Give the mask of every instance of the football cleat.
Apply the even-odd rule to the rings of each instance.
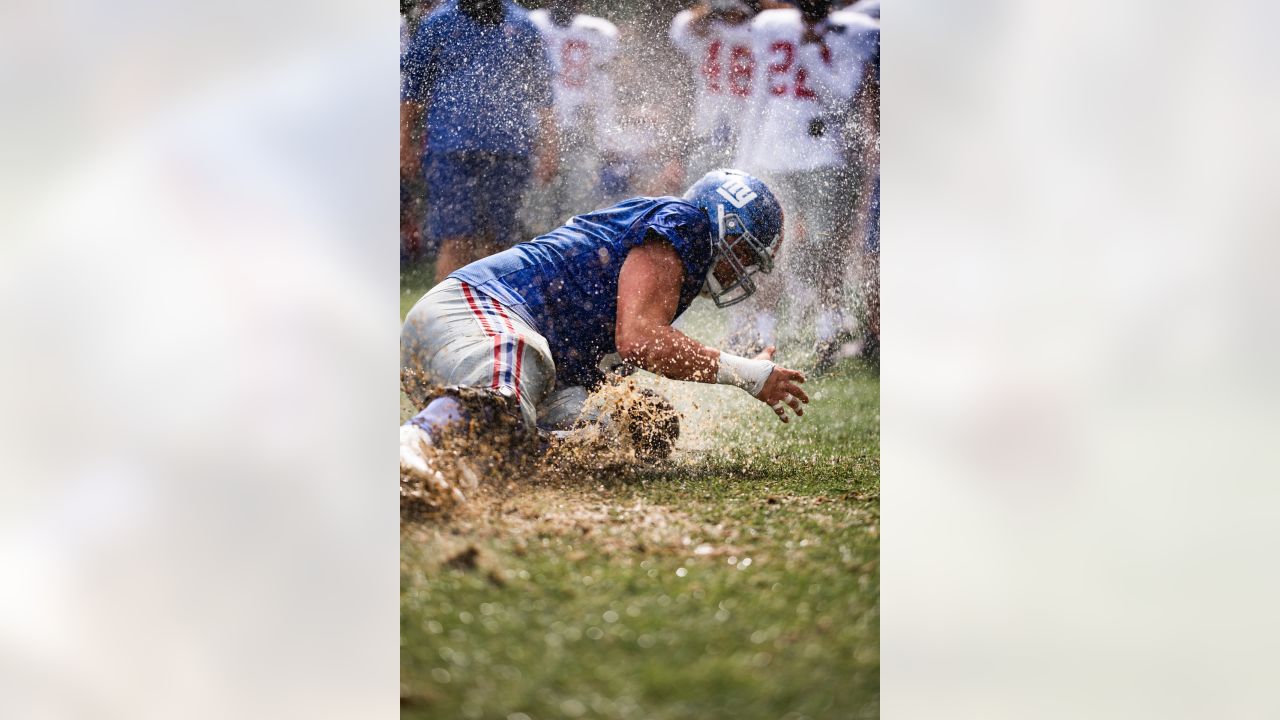
[[[465,501],[465,496],[456,486],[448,481],[440,470],[436,468],[433,460],[435,452],[430,436],[418,426],[403,424],[400,428],[400,487],[402,510],[407,505],[432,510],[443,510]]]

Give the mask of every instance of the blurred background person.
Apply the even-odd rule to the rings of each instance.
[[[850,23],[860,47],[868,56],[859,88],[844,136],[849,142],[847,153],[853,164],[860,189],[853,243],[860,250],[859,275],[859,288],[863,296],[866,318],[861,339],[856,350],[859,354],[878,362],[879,352],[879,278],[880,242],[879,223],[880,189],[879,113],[880,61],[879,32],[879,0],[862,0],[849,8],[874,19],[874,25],[856,20]]]
[[[435,270],[437,282],[463,265],[504,248],[520,238],[515,214],[532,175],[545,184],[553,178],[558,161],[556,125],[552,105],[551,68],[544,42],[525,10],[508,0],[448,0],[421,21],[401,59],[402,91],[401,118],[401,178],[424,177],[426,186],[425,245],[438,247]],[[425,154],[413,132],[419,129],[425,140]]]
[[[552,87],[555,111],[559,132],[559,168],[554,178],[545,185],[534,185],[529,191],[524,213],[525,235],[536,236],[553,229],[575,214],[594,210],[601,201],[598,180],[601,168],[601,148],[615,129],[614,109],[616,101],[609,67],[619,49],[619,31],[613,23],[602,18],[580,13],[582,0],[555,0],[543,8],[529,12],[530,19],[541,33],[549,55],[553,76]]]
[[[732,345],[738,352],[777,343],[777,315],[771,310],[785,289],[793,326],[806,316],[812,316],[814,368],[822,371],[838,357],[838,352],[852,336],[851,300],[845,297],[845,280],[852,260],[858,254],[850,245],[858,200],[858,160],[848,158],[849,143],[842,136],[869,57],[864,35],[879,28],[867,16],[848,12],[831,13],[831,0],[801,0],[795,8],[763,10],[751,23],[751,37],[757,73],[734,164],[740,169],[768,179],[788,210],[786,236],[792,239],[783,255],[781,277],[767,280],[759,301],[734,317]]]
[[[734,156],[741,125],[747,111],[757,67],[750,36],[750,21],[756,10],[741,0],[708,0],[676,14],[668,30],[671,43],[690,65],[694,98],[684,171],[686,181],[691,182],[712,169],[729,166]]]

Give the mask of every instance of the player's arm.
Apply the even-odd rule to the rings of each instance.
[[[801,404],[809,401],[800,385],[805,380],[801,373],[774,365],[771,360],[773,347],[755,359],[737,358],[702,344],[672,327],[684,278],[684,268],[674,248],[664,240],[654,239],[632,248],[620,271],[615,339],[617,350],[624,360],[656,374],[673,379],[696,382],[730,384],[741,387],[772,408],[783,422],[787,422],[786,406],[798,415],[804,414]]]
[[[687,29],[693,36],[700,37],[705,37],[710,25],[711,15],[711,9],[708,3],[702,2],[690,8],[687,23]]]
[[[400,154],[401,178],[413,181],[419,178],[421,169],[421,152],[426,133],[424,120],[425,110],[429,103],[431,78],[434,74],[434,56],[433,48],[436,38],[429,25],[421,25],[409,41],[401,58]]]
[[[560,159],[558,126],[555,117],[552,85],[553,67],[550,57],[550,50],[537,32],[530,36],[528,45],[530,74],[529,78],[530,92],[537,107],[537,134],[534,157],[534,174],[537,181],[543,184],[551,183],[557,173]]]
[[[416,180],[420,175],[421,158],[422,122],[423,113],[422,104],[415,100],[410,99],[401,102],[400,115],[401,130],[400,141],[400,156],[401,178],[407,180]]]
[[[715,381],[719,351],[701,344],[671,326],[678,304],[684,273],[682,264],[672,245],[660,240],[651,240],[629,251],[620,273],[618,307],[615,334],[616,347],[623,359],[656,374],[678,380],[710,383]]]

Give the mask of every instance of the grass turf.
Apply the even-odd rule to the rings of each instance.
[[[409,718],[796,718],[877,717],[878,707],[879,380],[875,373],[852,361],[807,385],[814,399],[804,420],[785,427],[749,402],[712,430],[714,441],[671,462],[631,472],[590,474],[515,488],[479,513],[401,529],[401,656],[402,716]],[[402,313],[422,294],[429,272],[405,276]]]

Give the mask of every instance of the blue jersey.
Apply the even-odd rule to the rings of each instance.
[[[683,263],[684,273],[676,315],[683,313],[700,291],[713,261],[712,223],[704,210],[674,197],[628,199],[608,208],[572,218],[566,225],[539,237],[473,263],[449,275],[476,288],[518,313],[547,339],[556,368],[558,386],[595,385],[601,377],[597,365],[605,355],[616,352],[615,333],[619,273],[629,250],[653,237],[671,244]]]
[[[422,20],[401,57],[402,100],[429,101],[426,117],[429,152],[478,151],[521,156],[530,154],[537,132],[537,109],[551,106],[551,66],[541,35],[524,10],[508,0],[503,0],[505,17],[501,24],[489,26],[475,22],[458,8],[456,0],[449,0]]]

